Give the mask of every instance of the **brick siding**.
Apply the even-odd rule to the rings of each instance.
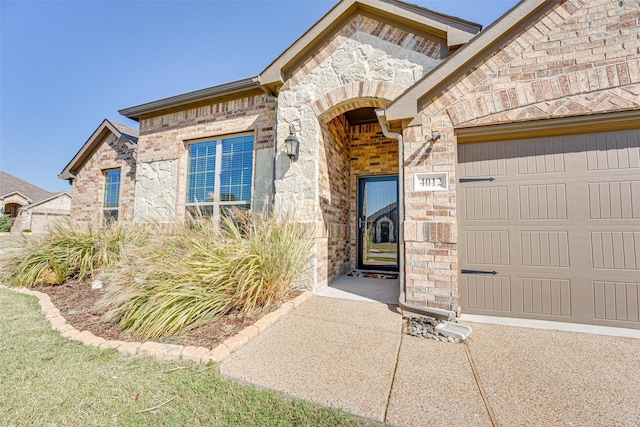
[[[129,149],[111,133],[101,141],[93,153],[81,167],[73,180],[72,188],[73,194],[71,205],[71,220],[83,224],[102,224],[104,218],[102,209],[104,200],[105,182],[104,171],[111,169],[121,169],[121,174],[119,208],[119,221],[128,222],[132,221],[136,170],[136,164]]]
[[[494,53],[472,67],[469,72],[447,87],[440,95],[426,100],[422,107],[422,127],[411,127],[404,130],[406,172],[406,221],[405,225],[407,298],[412,303],[456,310],[458,303],[457,270],[456,175],[456,147],[455,128],[608,112],[640,108],[640,45],[638,31],[640,12],[637,3],[608,0],[567,0],[551,8],[542,18],[505,43]],[[448,171],[450,191],[434,193],[413,192],[413,173],[419,171]],[[431,135],[432,131],[440,131],[444,137],[427,150],[424,135]]]

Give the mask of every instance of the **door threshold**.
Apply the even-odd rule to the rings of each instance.
[[[374,278],[381,279],[398,279],[398,273],[396,272],[383,271],[369,270],[353,270],[347,274],[347,276],[356,277]]]

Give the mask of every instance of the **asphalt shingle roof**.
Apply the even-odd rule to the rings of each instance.
[[[0,197],[16,192],[20,193],[31,200],[31,203],[35,203],[53,196],[55,194],[45,190],[30,183],[14,176],[3,171],[0,171]]]

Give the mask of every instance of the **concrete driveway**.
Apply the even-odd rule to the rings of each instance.
[[[492,426],[489,410],[499,425],[610,425],[640,426],[640,339],[616,337],[474,323],[468,323],[474,330],[468,343],[468,349],[485,396],[484,400],[463,345],[433,341],[401,334],[401,316],[394,306],[378,303],[341,300],[315,296],[220,365],[222,375],[327,406],[331,406],[374,421],[401,426]]]

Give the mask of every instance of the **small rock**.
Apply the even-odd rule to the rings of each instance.
[[[91,285],[92,287],[92,289],[102,289],[103,287],[103,282],[99,280],[94,280]]]
[[[447,337],[447,341],[451,343],[452,343],[456,342],[453,340],[455,339],[451,337]]]

